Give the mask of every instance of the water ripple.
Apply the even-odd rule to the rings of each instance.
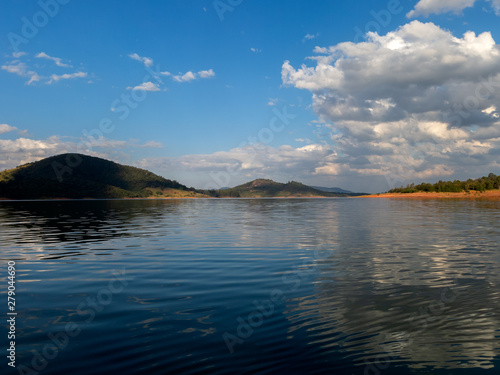
[[[20,318],[17,327],[19,335],[18,362],[29,367],[34,355],[55,342],[50,337],[62,337],[69,323],[80,330],[47,364],[44,374],[174,373],[187,374],[410,374],[499,374],[500,364],[500,259],[498,255],[500,202],[363,200],[357,199],[293,199],[275,200],[229,199],[225,200],[0,202],[1,259],[16,260]]]

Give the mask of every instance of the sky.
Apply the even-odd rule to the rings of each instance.
[[[121,0],[3,0],[0,4],[0,171],[62,153],[78,152],[140,167],[195,188],[231,187],[260,177],[282,182],[299,181],[309,185],[342,188],[359,192],[381,192],[413,182],[476,178],[491,173],[500,174],[500,0],[359,0],[355,2],[324,0],[309,1],[287,0],[145,0],[141,1]]]

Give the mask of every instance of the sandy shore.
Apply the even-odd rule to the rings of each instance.
[[[480,192],[472,191],[469,193],[464,192],[458,193],[447,193],[427,192],[409,193],[405,194],[399,193],[390,193],[376,194],[358,197],[361,198],[406,198],[429,199],[445,198],[466,199],[479,199],[496,200],[500,200],[500,190],[488,190],[490,191]]]

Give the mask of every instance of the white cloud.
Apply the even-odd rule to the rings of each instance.
[[[206,79],[211,78],[215,76],[215,71],[214,73],[213,69],[210,69],[208,70],[199,71],[198,74],[201,79],[202,78]]]
[[[44,140],[31,139],[22,137],[14,140],[0,140],[0,169],[9,169],[26,163],[40,160],[44,158],[59,154],[71,152],[78,152],[96,156],[107,157],[106,154],[96,152],[84,145],[73,142],[64,141],[56,136],[52,136]]]
[[[30,79],[25,83],[30,86],[34,82],[40,81],[40,76],[34,71],[30,70],[28,66],[24,62],[16,61],[11,62],[6,65],[4,65],[0,68],[10,73],[15,74],[22,77],[27,77]]]
[[[319,33],[315,34],[309,34],[309,33],[304,36],[303,41],[304,42],[308,40],[312,40],[318,37],[319,35]]]
[[[9,125],[7,124],[0,124],[0,134],[2,134],[17,130],[17,128]]]
[[[15,58],[19,58],[26,55],[28,54],[25,52],[13,52],[12,55]]]
[[[27,83],[27,85],[30,85],[35,82],[39,82],[41,79],[41,78],[38,74],[34,72],[31,76]]]
[[[250,48],[251,52],[257,53],[261,53],[262,51],[261,49],[255,48],[251,47],[253,48]]]
[[[163,147],[162,143],[155,141],[150,141],[139,147],[150,148],[163,148]]]
[[[278,100],[278,98],[269,98],[268,103],[266,103],[270,106],[275,106],[277,104]]]
[[[0,151],[5,152],[5,151],[10,152],[27,151],[52,149],[55,148],[58,143],[58,139],[56,138],[49,139],[44,141],[40,140],[35,140],[24,138],[19,138],[15,140],[0,140]]]
[[[495,12],[496,15],[499,16],[500,16],[500,0],[489,0],[491,3],[492,7]]]
[[[138,53],[132,53],[134,54],[129,54],[129,57],[135,60],[142,62],[145,66],[146,67],[150,67],[153,65],[153,61],[151,58],[147,57],[142,57],[137,54]]]
[[[133,87],[127,87],[128,90],[138,90],[154,92],[156,91],[160,91],[160,89],[157,85],[152,82],[148,81],[149,82],[145,82],[140,85]]]
[[[98,139],[91,137],[81,137],[80,139],[69,137],[62,138],[58,136],[52,136],[45,139],[31,139],[24,136],[14,140],[6,140],[0,139],[0,170],[12,168],[25,163],[36,161],[55,155],[71,152],[76,152],[117,161],[121,159],[127,160],[130,154],[130,149],[135,148],[159,148],[163,146],[158,142],[153,141],[140,145],[134,142],[130,141],[115,140],[102,137]],[[1,130],[4,125],[0,125]],[[126,165],[131,163],[124,162]]]
[[[28,78],[26,82],[27,86],[37,82],[42,82],[46,84],[51,84],[58,81],[67,79],[82,78],[86,77],[89,74],[85,72],[77,72],[69,74],[63,74],[61,75],[53,74],[49,77],[40,75],[29,67],[25,62],[18,60],[13,60],[1,66],[1,69],[13,74],[23,77]],[[49,59],[55,62],[58,66],[65,67],[70,67],[70,65],[62,63],[61,59],[50,56],[43,52],[42,52],[34,57]],[[13,55],[20,58],[26,55],[26,53],[21,52],[19,53],[14,53]]]
[[[50,75],[50,80],[46,83],[50,84],[54,82],[57,82],[61,80],[72,79],[79,78],[83,78],[87,77],[88,73],[86,72],[74,72],[76,73],[58,75],[54,74]]]
[[[61,58],[53,57],[50,56],[44,52],[41,52],[34,57],[39,58],[43,58],[48,59],[54,61],[57,66],[64,67],[72,67],[71,65],[63,63]]]
[[[178,82],[188,82],[196,79],[196,77],[195,73],[189,71],[184,74],[178,74],[180,75],[173,76],[173,79]]]
[[[7,72],[16,74],[20,76],[26,76],[26,74],[28,70],[27,65],[24,63],[20,62],[16,61],[18,62],[13,62],[9,65],[4,65],[3,64],[2,69],[7,71]]]
[[[469,8],[474,6],[477,0],[420,0],[416,5],[414,9],[407,14],[407,17],[410,18],[421,16],[425,16],[426,17],[432,14],[438,14],[449,13],[460,14],[464,9]],[[500,15],[500,0],[487,0],[490,2],[493,9],[497,15]]]
[[[433,24],[414,21],[386,35],[370,33],[366,42],[356,44],[350,42],[315,49],[316,55],[310,58],[316,66],[303,65],[297,69],[285,60],[282,69],[282,80],[284,84],[311,91],[315,111],[322,121],[331,124],[321,126],[326,131],[330,128],[331,140],[341,156],[334,164],[342,163],[358,174],[396,175],[407,179],[436,175],[445,170],[436,166],[447,165],[446,173],[462,170],[468,165],[475,176],[478,167],[487,168],[498,158],[494,150],[500,146],[500,132],[500,49],[488,31],[478,35],[468,31],[460,38]],[[317,168],[318,173],[335,173],[336,167],[330,164]]]
[[[203,70],[196,73],[191,71],[189,71],[185,73],[184,74],[180,73],[177,75],[172,76],[172,80],[173,79],[178,82],[189,82],[200,78],[203,79],[207,79],[215,77],[215,73],[212,68],[208,70]]]
[[[309,138],[299,138],[294,140],[297,142],[306,143],[310,144],[313,143]]]
[[[336,160],[337,155],[328,145],[312,144],[297,148],[286,145],[276,148],[258,144],[257,145],[235,148],[228,151],[220,151],[210,154],[195,154],[178,157],[149,158],[140,160],[137,165],[146,169],[171,173],[175,170],[197,172],[204,175],[225,173],[229,170],[232,177],[245,182],[251,179],[262,177],[277,179],[284,179],[291,178],[296,179],[305,178],[313,176]],[[336,171],[340,174],[344,167],[339,164]]]

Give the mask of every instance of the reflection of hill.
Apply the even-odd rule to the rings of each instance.
[[[75,200],[71,201],[28,201],[0,202],[0,225],[2,229],[2,246],[10,246],[17,247],[21,244],[43,246],[47,246],[53,243],[62,251],[61,247],[84,246],[88,242],[96,243],[103,242],[116,238],[143,236],[149,235],[142,229],[147,228],[147,222],[157,222],[165,215],[175,214],[181,201],[171,200]]]

